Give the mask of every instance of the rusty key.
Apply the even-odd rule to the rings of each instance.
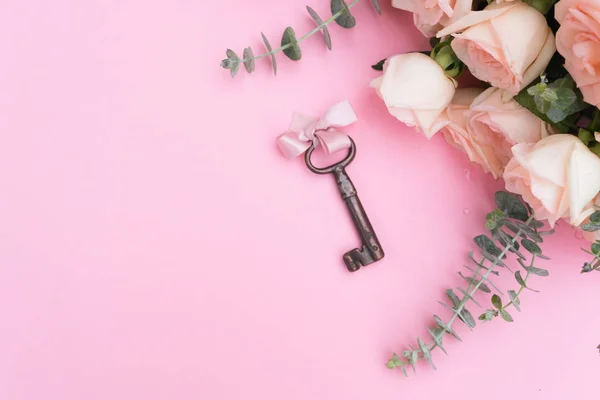
[[[351,272],[357,271],[361,266],[365,266],[380,260],[384,257],[384,252],[380,244],[372,226],[361,203],[356,190],[344,168],[353,161],[356,154],[356,145],[351,138],[351,146],[346,157],[339,162],[324,168],[319,168],[314,166],[311,161],[311,156],[315,148],[314,144],[309,148],[305,154],[305,161],[308,168],[313,172],[317,174],[333,174],[342,198],[345,202],[355,226],[362,241],[362,247],[351,250],[344,254],[343,259],[347,269]]]

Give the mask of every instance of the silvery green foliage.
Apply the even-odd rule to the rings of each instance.
[[[585,262],[582,268],[581,273],[586,273],[594,271],[600,271],[600,240],[596,240],[595,242],[591,244],[590,249],[591,250],[581,249],[585,252],[589,254],[593,257],[591,261]],[[589,232],[595,232],[600,231],[600,210],[594,212],[590,217],[589,223],[582,225],[582,230]]]
[[[548,259],[543,254],[540,246],[544,236],[551,234],[552,230],[540,231],[544,224],[534,219],[531,209],[518,196],[502,191],[495,193],[495,201],[498,208],[487,215],[486,224],[489,233],[480,235],[473,239],[480,253],[478,258],[472,252],[468,254],[472,266],[464,265],[467,274],[459,273],[467,286],[445,290],[450,303],[441,303],[452,312],[451,316],[446,322],[438,315],[433,316],[434,326],[427,329],[431,338],[429,342],[417,337],[417,350],[413,346],[399,354],[394,353],[385,366],[391,369],[398,368],[407,377],[407,366],[415,370],[415,365],[421,360],[425,360],[434,369],[433,352],[437,347],[446,353],[446,349],[442,347],[444,338],[448,334],[458,340],[462,341],[453,328],[453,323],[460,319],[470,330],[476,326],[476,320],[467,305],[481,306],[475,298],[477,291],[490,295],[494,289],[490,301],[491,305],[477,318],[481,321],[490,321],[498,317],[508,322],[513,322],[511,308],[517,311],[521,309],[520,295],[525,289],[534,290],[528,287],[528,281],[531,276],[548,276],[548,271],[534,266],[536,258]],[[508,296],[501,292],[490,278],[499,274],[498,268],[509,268],[509,262],[516,260],[519,268],[514,274],[518,288],[507,291]],[[596,247],[598,254],[597,259],[600,264],[600,242]]]
[[[356,19],[352,14],[350,9],[357,4],[360,0],[353,0],[348,3],[344,0],[330,0],[330,7],[332,15],[328,19],[323,20],[314,9],[308,6],[306,8],[311,19],[315,22],[316,26],[313,30],[300,37],[298,37],[290,25],[285,29],[280,41],[281,46],[273,49],[265,33],[261,33],[262,39],[266,49],[265,53],[255,56],[251,48],[247,47],[243,53],[243,57],[239,57],[233,50],[228,49],[226,52],[226,57],[220,64],[222,68],[230,70],[230,74],[233,78],[238,72],[242,63],[248,73],[252,73],[255,69],[255,61],[259,59],[269,57],[271,61],[273,72],[276,76],[277,70],[277,62],[274,54],[281,52],[290,59],[294,61],[299,61],[302,57],[302,53],[300,45],[301,42],[319,32],[322,32],[325,44],[330,51],[332,48],[332,43],[328,25],[335,21],[339,25],[344,28],[353,28],[356,24]],[[377,13],[381,14],[381,6],[379,0],[371,0],[371,3]]]
[[[583,102],[583,97],[570,75],[567,74],[562,77],[551,82],[544,76],[539,79],[523,90],[515,96],[515,100],[521,105],[526,108],[541,119],[555,126],[561,132],[565,133],[574,127],[577,118],[577,114],[590,106]]]

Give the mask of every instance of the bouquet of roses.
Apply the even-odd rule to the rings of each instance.
[[[488,321],[498,317],[510,322],[512,309],[519,311],[521,293],[526,290],[530,276],[547,276],[549,272],[533,265],[537,259],[545,259],[541,247],[545,235],[551,234],[558,220],[562,220],[580,230],[591,243],[590,261],[584,264],[582,272],[600,270],[600,75],[600,0],[538,0],[489,2],[478,0],[392,0],[393,7],[413,13],[415,26],[430,40],[431,50],[391,56],[372,66],[383,74],[370,83],[393,116],[429,138],[440,135],[495,178],[503,178],[507,192],[498,192],[495,197],[498,208],[487,215],[486,227],[489,232],[474,238],[480,255],[469,254],[471,265],[466,265],[465,287],[446,290],[451,318],[446,321],[435,314],[433,325],[428,329],[430,341],[417,339],[417,343],[389,359],[387,367],[401,369],[406,375],[406,366],[414,367],[421,358],[434,367],[431,352],[436,348],[443,350],[443,339],[448,335],[461,340],[451,325],[458,319],[472,329],[477,323],[466,305],[479,304],[474,297],[477,292],[492,293],[490,306],[476,319]],[[346,29],[356,24],[350,10],[358,1],[331,0],[332,17],[324,21],[311,8],[306,7],[317,26],[314,31],[298,39],[290,27],[283,34],[281,46],[274,50],[263,34],[268,52],[256,58],[249,47],[241,59],[230,49],[221,65],[235,75],[242,64],[252,73],[255,59],[270,56],[276,72],[275,52],[281,51],[291,59],[298,60],[301,56],[299,42],[321,30],[327,46],[331,48],[331,37],[326,26],[333,21]],[[503,300],[502,293],[491,280],[500,268],[510,268],[509,252],[517,268],[513,274],[518,286]],[[481,83],[475,87],[461,87],[456,79],[467,71]],[[376,10],[381,13],[379,1],[371,0]],[[551,229],[542,230],[546,223]]]

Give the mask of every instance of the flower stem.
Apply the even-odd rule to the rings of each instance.
[[[318,32],[324,27],[328,25],[347,11],[345,9],[341,9],[311,31],[302,36],[298,38],[296,44],[301,42]],[[289,43],[282,46],[271,50],[271,51],[253,57],[254,60],[256,60],[273,55],[286,49],[293,46],[295,43]],[[360,0],[354,0],[347,5],[349,9],[356,5]],[[240,62],[250,61],[250,59],[243,58]]]
[[[595,107],[592,121],[590,124],[588,129],[593,133],[600,131],[600,111],[597,107],[596,109]]]

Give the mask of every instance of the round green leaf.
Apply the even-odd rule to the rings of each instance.
[[[528,251],[532,254],[537,255],[541,255],[542,253],[541,248],[533,241],[526,238],[523,238],[521,241],[522,246]]]
[[[292,27],[287,27],[284,32],[282,37],[281,44],[282,47],[287,46],[282,52],[289,58],[294,61],[300,60],[302,55],[300,47],[299,47],[295,33]]]
[[[495,293],[492,297],[491,301],[494,306],[498,309],[501,309],[502,307],[502,301],[500,297],[496,294]]]

